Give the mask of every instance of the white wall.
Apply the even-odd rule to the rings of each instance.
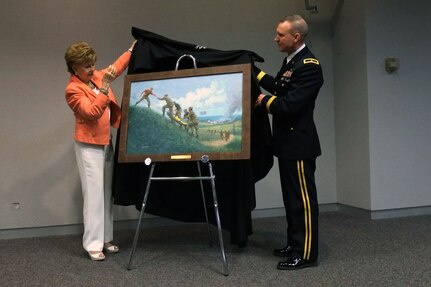
[[[370,190],[370,170],[369,163],[368,96],[366,40],[365,10],[363,1],[349,1],[345,0],[334,28],[334,79],[335,101],[335,118],[337,181],[337,194],[339,203],[369,210],[371,205]]]
[[[334,29],[334,71],[337,171],[337,191],[339,203],[374,211],[379,211],[420,207],[429,207],[431,203],[431,175],[429,143],[431,139],[429,124],[431,120],[431,99],[429,95],[431,88],[429,61],[427,55],[431,46],[430,19],[431,2],[424,0],[403,1],[399,0],[359,1],[345,0]],[[388,74],[384,68],[384,60],[389,57],[399,58],[400,70],[393,74]]]
[[[1,39],[0,68],[1,98],[0,149],[0,230],[19,228],[78,224],[82,222],[82,202],[79,179],[73,151],[73,116],[64,99],[64,89],[68,76],[63,58],[66,47],[72,42],[86,40],[98,51],[98,66],[103,67],[115,59],[133,41],[129,30],[134,26],[152,31],[173,39],[225,50],[249,49],[263,56],[266,61],[260,66],[268,72],[276,73],[284,55],[278,52],[273,40],[276,22],[285,15],[295,13],[303,7],[303,1],[268,0],[264,2],[256,0],[243,1],[235,0],[202,1],[196,0],[168,1],[133,0],[117,1],[45,1],[4,0],[0,12]],[[304,15],[311,22],[308,43],[321,62],[324,70],[325,83],[318,98],[315,115],[324,154],[318,158],[316,174],[320,203],[340,203],[374,211],[431,205],[430,151],[429,153],[431,109],[428,51],[431,46],[431,19],[427,13],[431,4],[425,0],[402,1],[398,0],[361,1],[345,0],[332,30],[330,23],[316,21],[312,15]],[[283,207],[276,163],[270,174],[256,185],[257,210]],[[115,206],[115,220],[136,218],[137,213],[133,207]],[[391,76],[384,71],[383,63],[386,56],[400,59],[400,70]],[[121,99],[123,81],[119,79],[113,86]],[[16,210],[14,203],[20,203],[20,208]]]
[[[98,54],[98,68],[109,64],[129,46],[132,40],[130,31],[132,26],[152,31],[173,39],[225,50],[244,49],[253,50],[267,60],[261,67],[274,74],[279,68],[284,55],[278,52],[273,40],[277,21],[286,15],[296,12],[297,3],[303,5],[303,1],[271,0],[262,1],[254,0],[243,1],[233,0],[201,1],[197,0],[165,1],[135,0],[113,1],[100,0],[86,1],[58,1],[54,0],[32,1],[19,0],[13,1],[4,0],[1,4],[0,15],[0,36],[1,40],[0,67],[1,98],[0,147],[0,230],[19,228],[76,224],[82,222],[82,202],[79,179],[73,151],[73,132],[74,118],[64,99],[64,88],[69,77],[63,57],[66,47],[72,42],[86,40],[93,46]],[[335,177],[335,163],[331,41],[328,23],[311,27],[310,39],[314,51],[324,66],[325,84],[319,97],[316,112],[316,121],[320,132],[324,155],[318,160],[317,175],[321,203],[332,203],[336,200]],[[270,175],[257,185],[257,208],[276,208],[282,206],[277,170],[273,169]],[[116,207],[115,219],[135,218],[137,213],[133,207]],[[123,79],[120,78],[112,85],[121,99]],[[21,207],[15,211],[13,203],[19,203]]]
[[[431,205],[431,153],[430,149],[431,135],[431,100],[430,93],[431,89],[430,64],[429,53],[431,45],[431,19],[429,13],[431,9],[431,2],[424,0],[405,1],[397,0],[368,1],[367,14],[367,60],[369,111],[370,141],[371,192],[372,210],[378,210]],[[400,68],[396,73],[388,74],[384,68],[384,60],[389,57],[399,58]]]

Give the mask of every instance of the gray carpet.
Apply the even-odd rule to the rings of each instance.
[[[132,270],[127,271],[126,266],[133,240],[134,230],[115,231],[115,242],[122,248],[118,254],[107,255],[107,259],[102,262],[92,262],[81,248],[81,235],[31,238],[8,240],[0,240],[0,286],[202,286],[431,286],[431,216],[421,216],[395,219],[375,220],[366,219],[340,212],[327,212],[320,215],[320,257],[318,266],[295,271],[282,271],[275,269],[279,258],[272,256],[272,249],[284,246],[285,236],[285,224],[282,217],[258,219],[253,220],[254,234],[250,236],[247,247],[242,248],[229,244],[229,234],[225,231],[224,239],[229,269],[229,276],[222,275],[222,261],[215,228],[213,228],[214,246],[209,246],[206,226],[202,224],[190,224],[175,226],[151,228],[142,228]]]

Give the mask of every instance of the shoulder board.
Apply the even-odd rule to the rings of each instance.
[[[308,63],[319,65],[319,61],[317,59],[313,58],[305,58],[303,61],[304,64],[310,64]]]

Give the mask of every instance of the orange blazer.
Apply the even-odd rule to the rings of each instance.
[[[117,128],[119,127],[121,118],[121,109],[117,101],[111,87],[107,96],[100,92],[98,94],[91,89],[88,85],[83,82],[75,75],[71,75],[66,87],[65,94],[67,103],[74,113],[75,117],[75,131],[74,140],[81,142],[102,145],[108,145],[110,140],[110,126]],[[127,51],[120,56],[113,64],[117,72],[116,78],[127,68],[130,59],[131,53]],[[96,70],[91,81],[96,87],[100,89],[102,85],[102,78],[107,69],[102,70]]]

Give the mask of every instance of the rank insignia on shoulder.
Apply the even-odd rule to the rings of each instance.
[[[313,64],[319,65],[319,61],[317,59],[313,58],[307,58],[303,60],[303,63],[306,64],[312,63]]]

